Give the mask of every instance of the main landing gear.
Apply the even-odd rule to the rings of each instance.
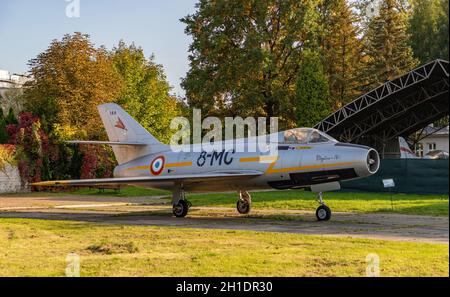
[[[318,201],[321,205],[317,208],[316,212],[316,216],[319,222],[320,221],[328,221],[331,217],[331,209],[327,206],[325,204],[323,200],[323,197],[322,192],[319,192],[318,195]]]
[[[173,207],[173,214],[174,216],[179,218],[184,217],[186,216],[189,210],[189,209],[192,205],[190,202],[185,199],[185,193],[184,191],[181,187],[173,191],[173,197],[172,201]]]
[[[239,191],[239,198],[237,202],[237,211],[241,214],[247,214],[250,212],[251,208],[251,198],[250,194],[246,191]]]

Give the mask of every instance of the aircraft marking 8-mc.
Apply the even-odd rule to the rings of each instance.
[[[162,144],[118,105],[110,103],[98,106],[99,112],[110,141],[70,141],[70,143],[85,144],[104,144],[111,145],[119,165],[114,169],[114,178],[49,181],[34,183],[35,186],[55,186],[59,185],[78,186],[112,184],[125,184],[169,190],[173,193],[172,201],[174,217],[185,217],[191,205],[186,199],[185,192],[213,192],[236,191],[238,195],[237,209],[240,214],[249,214],[251,203],[250,190],[273,189],[289,189],[308,188],[317,193],[320,205],[316,211],[317,220],[330,220],[332,210],[323,203],[322,192],[340,189],[340,181],[367,177],[377,172],[380,163],[378,153],[372,148],[360,145],[339,142],[322,132],[312,128],[298,128],[276,133],[275,138],[276,153],[271,150],[261,150],[258,146],[255,152],[222,149],[210,151],[197,151],[193,150],[176,152],[168,145]],[[244,146],[248,143],[248,137],[240,140]]]

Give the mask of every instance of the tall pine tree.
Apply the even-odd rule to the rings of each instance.
[[[331,103],[329,99],[329,89],[326,76],[324,72],[322,63],[320,57],[317,53],[306,51],[305,56],[296,81],[296,99],[294,109],[296,116],[296,120],[297,126],[304,127],[310,127],[316,124],[329,114],[331,111]]]
[[[325,60],[325,70],[329,81],[330,95],[334,109],[337,109],[349,102],[360,94],[357,89],[358,83],[358,77],[361,70],[362,62],[362,43],[359,37],[361,31],[358,25],[359,19],[352,6],[348,4],[346,0],[324,0],[319,8],[323,33],[321,41],[321,46]]]
[[[409,30],[411,37],[411,45],[415,57],[419,59],[422,64],[430,61],[439,57],[440,45],[438,41],[439,35],[438,19],[440,15],[440,11],[441,7],[440,0],[412,0],[413,10],[409,23],[410,23]]]
[[[367,61],[365,76],[366,80],[364,88],[368,90],[409,71],[418,65],[418,60],[413,57],[413,52],[409,44],[409,35],[407,32],[407,20],[404,11],[400,10],[401,4],[399,0],[382,0],[380,4],[379,14],[373,17],[370,22],[365,38],[367,47],[366,49]]]
[[[438,36],[437,41],[439,49],[438,56],[443,59],[449,60],[449,0],[440,0],[440,14],[437,21],[438,25]]]

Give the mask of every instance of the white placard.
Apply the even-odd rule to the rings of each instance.
[[[384,179],[382,180],[383,182],[384,188],[388,188],[395,187],[395,183],[393,179]]]

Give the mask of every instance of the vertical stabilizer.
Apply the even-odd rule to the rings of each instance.
[[[411,150],[408,144],[404,138],[403,137],[399,137],[400,156],[401,159],[416,159],[418,158],[416,154]]]
[[[118,105],[113,103],[109,103],[107,104],[99,105],[98,109],[110,142],[134,142],[145,143],[147,146],[136,146],[112,145],[117,161],[121,164],[148,154],[164,150],[167,146],[160,142]]]

